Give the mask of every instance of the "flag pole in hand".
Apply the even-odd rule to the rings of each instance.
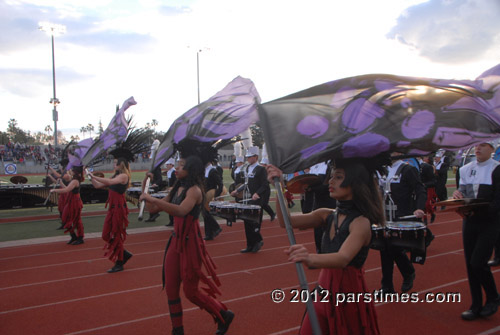
[[[160,144],[160,140],[155,140],[152,145],[151,149],[152,151],[152,155],[151,166],[149,171],[152,172],[154,169],[155,161],[158,148]],[[140,208],[138,218],[139,222],[143,220],[143,216],[145,205],[145,200],[142,200],[140,204]],[[149,175],[144,186],[143,192],[147,194],[149,190],[150,182],[151,177],[150,179]]]

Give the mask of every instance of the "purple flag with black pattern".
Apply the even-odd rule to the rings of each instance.
[[[69,162],[67,166],[66,165],[66,170],[70,170],[73,166],[81,166],[83,165],[82,160],[85,155],[88,151],[91,146],[93,145],[94,141],[92,138],[87,138],[77,143],[73,148],[74,149],[73,156],[72,154],[68,154]]]
[[[260,97],[252,81],[239,76],[234,79],[216,94],[207,100],[191,109],[175,120],[165,135],[159,147],[155,161],[155,167],[160,165],[171,157],[174,153],[174,143],[178,143],[182,140],[187,138],[203,142],[215,142],[221,139],[230,139],[241,133],[258,120],[257,105],[260,101]]]
[[[271,162],[287,173],[302,170],[320,162],[333,158],[372,157],[383,152],[399,152],[411,155],[424,155],[439,149],[456,150],[469,147],[480,142],[500,137],[500,64],[473,80],[447,80],[407,77],[379,74],[356,76],[327,83],[260,105],[259,114]]]
[[[128,131],[128,123],[124,114],[129,107],[136,104],[136,102],[133,97],[126,100],[110,122],[108,126],[99,137],[87,151],[85,155],[81,160],[83,165],[87,166],[91,162],[115,144],[123,141],[126,139]]]

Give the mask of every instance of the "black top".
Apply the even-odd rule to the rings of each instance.
[[[176,205],[180,205],[185,198],[187,191],[185,187],[181,193],[177,192],[173,196],[170,202]],[[192,215],[195,219],[199,218],[199,217],[201,210],[201,204],[196,204],[193,208],[188,215]]]
[[[73,188],[71,191],[73,194],[77,194],[80,193],[80,184],[79,182],[78,187]]]
[[[212,189],[215,189],[215,197],[219,196],[222,193],[223,189],[223,181],[219,173],[218,173],[216,168],[212,168],[209,172],[208,176],[205,180],[205,192],[207,192]]]
[[[339,251],[342,245],[349,235],[349,228],[353,220],[362,215],[354,206],[350,203],[345,213],[346,217],[340,226],[337,230],[333,239],[330,239],[330,233],[333,224],[335,229],[334,220],[338,210],[333,211],[327,218],[327,227],[323,235],[321,249],[321,253],[334,253]],[[357,268],[361,268],[366,260],[370,246],[363,246],[355,257],[351,261],[347,266],[353,266]]]
[[[128,181],[127,184],[118,184],[110,185],[109,188],[110,189],[120,194],[124,194],[128,188]],[[117,174],[112,177],[113,178],[119,174]]]
[[[400,176],[399,182],[391,181],[391,197],[397,207],[396,213],[396,217],[399,217],[413,214],[416,209],[424,210],[427,197],[426,191],[420,179],[420,173],[416,168],[409,164],[403,164]]]

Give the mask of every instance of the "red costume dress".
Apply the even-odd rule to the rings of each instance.
[[[125,193],[128,187],[128,184],[117,184],[109,186],[108,200],[106,204],[109,208],[103,226],[102,239],[107,242],[104,248],[106,251],[104,255],[114,262],[123,260],[124,243],[126,239],[126,229],[129,223],[128,218],[129,211],[126,202]]]
[[[81,217],[82,207],[83,209],[83,203],[80,197],[80,184],[69,192],[60,194],[60,195],[65,195],[65,204],[62,213],[61,217],[65,233],[69,233],[73,234],[77,230],[76,236],[80,238],[84,238],[84,229]]]
[[[364,271],[362,267],[368,254],[369,247],[363,247],[348,265],[344,268],[322,268],[318,280],[318,285],[329,293],[327,302],[319,302],[320,298],[326,296],[319,291],[318,299],[314,304],[322,334],[351,335],[349,334],[365,335],[380,334],[378,327],[375,307],[373,301],[365,302],[364,296],[368,292],[364,278]],[[339,201],[338,207],[346,216],[341,226],[337,228],[334,238],[330,240],[330,230],[335,217],[333,213],[327,218],[327,228],[323,236],[322,245],[322,253],[334,253],[339,251],[341,246],[348,236],[350,223],[361,214],[353,205],[352,201]],[[300,331],[300,335],[313,334],[308,315],[306,312]],[[344,302],[336,301],[337,293],[345,294]],[[361,298],[352,303],[353,296],[358,297],[359,293]],[[346,207],[346,212],[342,211]]]
[[[183,290],[186,298],[212,315],[215,321],[222,319],[220,311],[227,310],[225,305],[214,298],[216,294],[221,294],[217,287],[221,284],[215,272],[215,265],[208,253],[201,235],[199,220],[201,205],[196,205],[186,217],[174,217],[174,231],[167,244],[163,267],[163,282],[167,295],[172,324],[174,328],[183,326],[182,313],[182,307],[180,297],[180,286],[183,281]],[[180,195],[173,195],[172,203],[177,205],[181,203],[188,189],[184,189]],[[201,291],[198,286],[200,281],[207,286]],[[205,267],[206,275],[203,271],[201,267]]]
[[[60,218],[62,219],[63,213],[67,198],[68,198],[69,194],[67,193],[59,193],[58,196],[57,204],[58,210],[60,214]],[[68,184],[65,180],[61,179],[62,182],[64,186],[67,186]],[[63,222],[64,224],[64,221]]]

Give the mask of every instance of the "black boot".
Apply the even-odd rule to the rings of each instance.
[[[113,267],[106,272],[110,273],[113,273],[123,271],[123,261],[117,261]]]
[[[216,335],[222,335],[226,334],[233,319],[235,315],[231,310],[221,310],[220,313],[223,319],[223,321],[221,320],[217,320],[218,328],[216,332]]]
[[[83,237],[79,236],[81,237],[76,238],[78,239],[77,240],[70,244],[75,245],[79,245],[84,243]]]
[[[70,233],[71,239],[66,243],[69,244],[73,244],[73,241],[74,243],[77,239],[77,237],[75,233]]]
[[[126,264],[129,259],[134,255],[132,254],[126,250],[124,250],[123,257],[123,259],[122,266]]]
[[[183,326],[179,327],[176,327],[172,329],[172,335],[184,335],[184,331]]]

